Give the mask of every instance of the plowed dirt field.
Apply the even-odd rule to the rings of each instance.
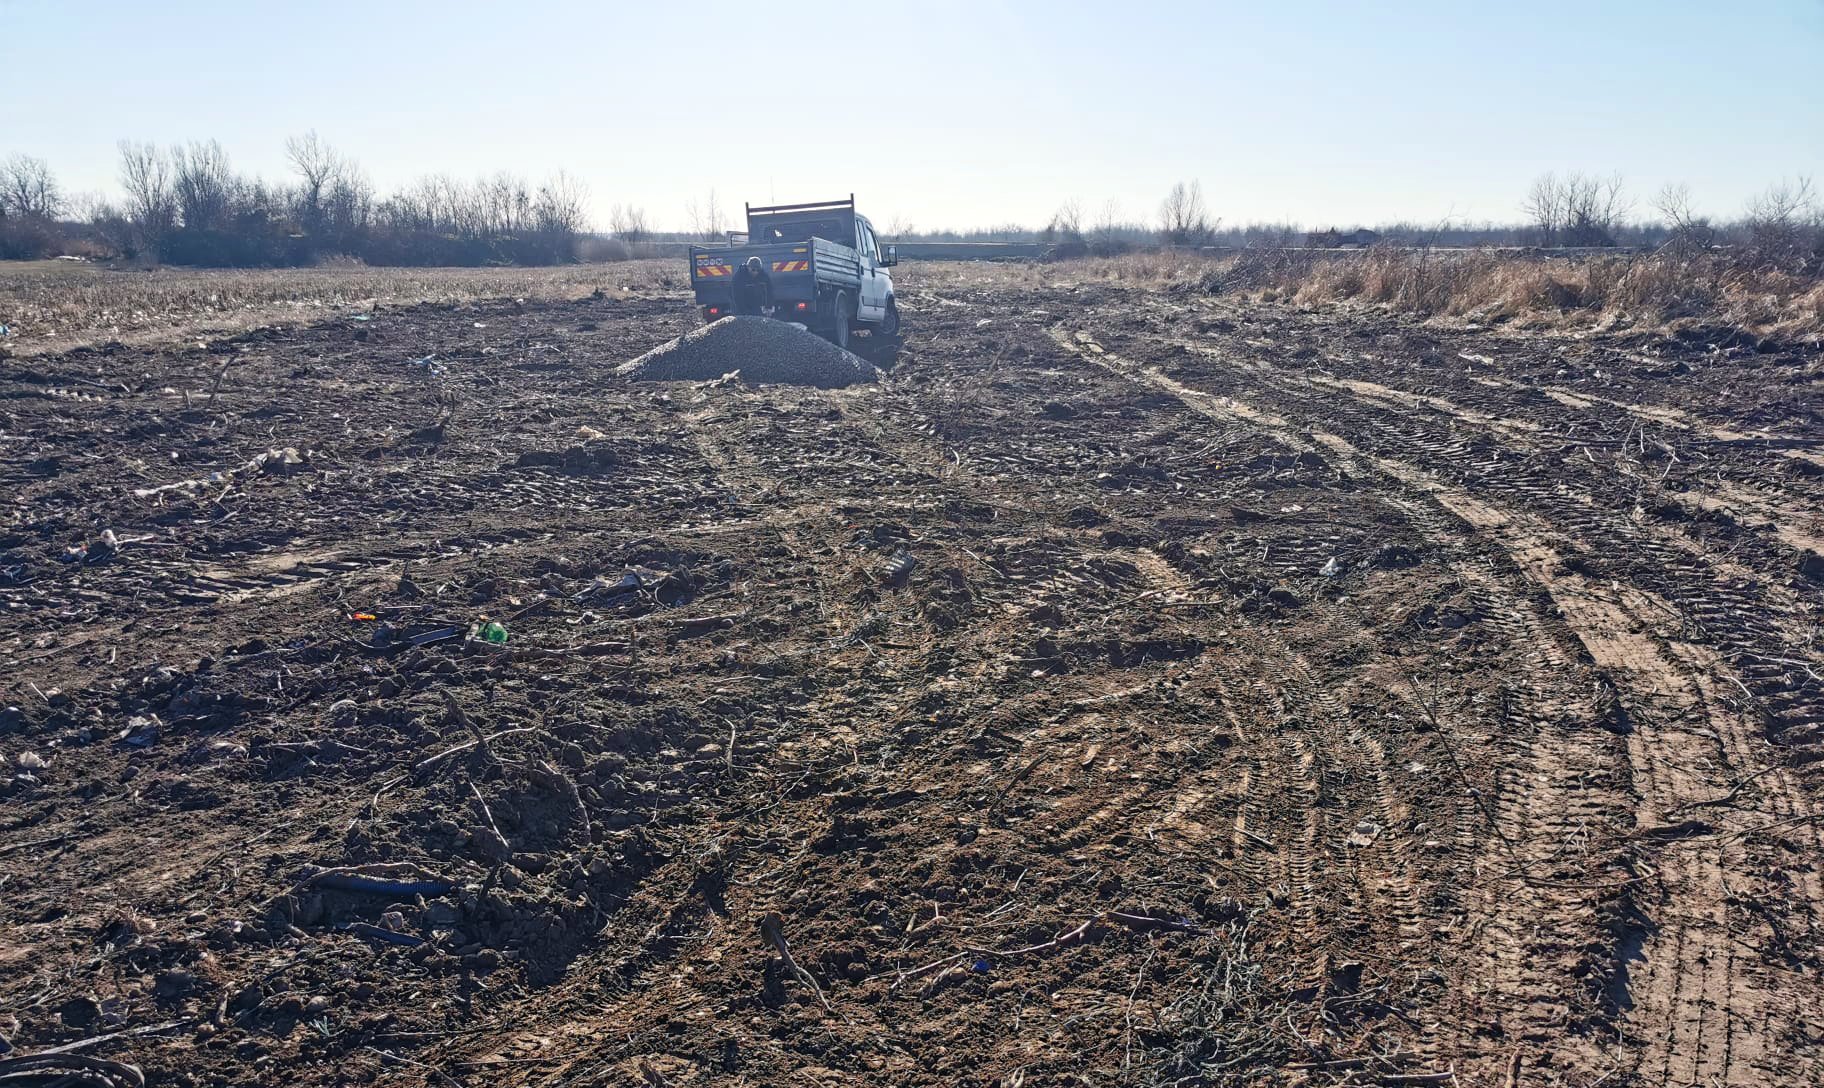
[[[1823,1080],[1824,734],[1824,351],[1733,336],[1541,336],[1437,329],[1366,311],[1306,311],[1184,292],[908,268],[903,341],[874,349],[883,381],[853,388],[627,383],[612,369],[694,324],[683,295],[391,308],[183,346],[104,346],[0,362],[0,1032],[19,1055],[61,1047],[142,1066],[151,1085],[1117,1085],[1121,1084],[1814,1085]],[[468,637],[495,620],[506,642]]]

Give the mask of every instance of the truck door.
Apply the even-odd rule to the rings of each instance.
[[[858,319],[872,323],[884,320],[889,281],[888,276],[880,266],[878,244],[871,226],[864,218],[856,216],[857,249],[860,254],[862,267],[858,303]]]

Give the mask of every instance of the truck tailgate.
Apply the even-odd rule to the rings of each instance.
[[[805,247],[783,244],[754,246],[740,245],[706,249],[693,248],[691,252],[691,272],[693,280],[728,280],[751,256],[759,256],[771,272],[782,272],[795,255],[791,251]]]
[[[693,286],[704,287],[726,286],[740,267],[753,255],[761,258],[777,286],[798,279],[824,284],[855,285],[859,284],[861,264],[859,254],[851,248],[819,238],[806,242],[729,246],[710,249],[691,248],[691,274]]]

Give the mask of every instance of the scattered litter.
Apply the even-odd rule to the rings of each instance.
[[[495,620],[490,620],[480,628],[480,637],[486,642],[498,645],[505,644],[508,640],[508,632],[504,625]]]
[[[378,620],[378,616],[372,613],[358,611],[350,614],[349,619],[354,622],[366,622]]]
[[[1343,573],[1345,568],[1336,557],[1331,557],[1319,571],[1320,575],[1326,577],[1336,577]]]
[[[67,1088],[144,1088],[145,1078],[139,1067],[115,1061],[52,1051],[37,1054],[0,1059],[0,1085],[34,1086],[55,1085]]]
[[[593,427],[585,425],[577,427],[576,437],[586,442],[601,441],[607,439],[607,434]]]
[[[1358,823],[1355,829],[1346,840],[1348,845],[1358,847],[1365,847],[1373,844],[1380,836],[1383,830],[1382,826],[1369,820],[1363,820]]]
[[[626,599],[646,590],[662,591],[670,583],[675,583],[673,576],[665,572],[645,567],[628,567],[617,581],[598,576],[588,588],[576,596],[578,600],[593,596],[603,607],[613,607],[628,603]],[[674,593],[666,595],[675,599],[678,595]]]
[[[158,740],[160,724],[156,716],[136,716],[129,718],[126,727],[117,735],[117,740],[128,747],[141,748],[149,747]]]
[[[228,472],[212,472],[206,477],[183,480],[150,488],[135,489],[132,494],[137,498],[153,498],[171,491],[193,496],[207,488],[231,485],[236,476],[249,473],[289,474],[295,467],[309,463],[315,452],[289,447],[272,448],[254,457],[237,468]]]
[[[20,767],[29,770],[40,770],[47,769],[50,763],[33,751],[25,751],[18,756],[16,761]]]
[[[190,479],[149,488],[135,489],[133,493],[136,498],[151,498],[169,492],[182,492],[188,494],[193,494],[199,491],[209,482],[202,479]]]
[[[916,560],[910,553],[903,551],[896,552],[883,567],[882,577],[885,582],[895,585],[903,584],[918,564]]]
[[[372,315],[364,313],[359,313],[350,315],[349,320],[362,323],[369,322],[372,320]]]
[[[422,368],[433,376],[444,376],[447,372],[447,367],[436,359],[435,355],[429,355],[410,360],[406,365]]]
[[[412,636],[408,641],[414,646],[420,646],[457,637],[463,632],[458,627],[450,626]]]
[[[0,323],[0,339],[14,335],[10,326]]]
[[[487,323],[478,321],[473,323],[473,328],[478,329],[485,329],[488,327]]]
[[[412,862],[378,863],[321,869],[307,875],[294,887],[294,893],[313,888],[405,896],[445,894],[457,886],[454,882],[432,876]]]
[[[349,922],[336,927],[340,930],[379,943],[387,943],[411,947],[419,946],[426,943],[423,938],[410,934],[397,932],[365,922]]]
[[[239,472],[287,473],[294,467],[308,462],[309,454],[300,452],[296,447],[288,447],[270,449],[256,456],[241,466]]]
[[[743,382],[758,384],[792,384],[836,388],[877,380],[878,372],[871,363],[794,324],[758,317],[735,316],[724,318],[672,340],[617,368],[617,374],[635,381],[701,381],[719,378],[739,370]]]

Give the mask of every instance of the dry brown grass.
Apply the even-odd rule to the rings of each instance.
[[[257,325],[312,322],[371,306],[402,306],[428,302],[463,302],[486,298],[574,299],[599,289],[624,293],[673,290],[686,282],[682,261],[645,261],[543,268],[370,268],[359,266],[272,270],[115,270],[91,263],[51,262],[0,262],[0,322],[14,328],[6,349],[20,355],[64,350],[94,342],[154,343],[236,333]]]
[[[1711,254],[1683,257],[1669,254],[1581,257],[1550,257],[1497,253],[1446,253],[1390,250],[1288,263],[1266,269],[1264,289],[1281,291],[1298,303],[1359,302],[1425,315],[1543,328],[1658,328],[1690,323],[1732,325],[1758,334],[1805,338],[1824,333],[1823,287],[1817,278],[1738,268]]]
[[[918,265],[915,282],[940,290],[945,286],[1103,284],[1136,288],[1190,290],[1309,306],[1335,304],[1372,306],[1438,320],[1501,324],[1541,331],[1585,331],[1595,329],[1668,329],[1694,324],[1735,326],[1756,334],[1808,340],[1824,335],[1824,280],[1772,271],[1740,269],[1718,255],[1546,256],[1505,251],[1430,251],[1385,247],[1347,254],[1265,249],[1234,256],[1210,257],[1180,253],[1144,253],[1043,264]]]

